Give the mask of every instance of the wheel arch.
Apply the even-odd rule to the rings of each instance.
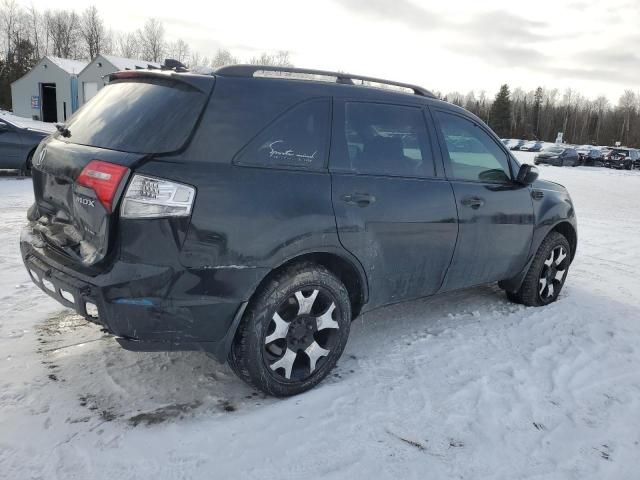
[[[30,172],[32,168],[32,163],[33,157],[38,146],[37,145],[28,151],[28,152],[25,158],[24,159],[24,167],[22,171],[26,173]]]
[[[275,275],[294,264],[309,262],[321,265],[338,277],[345,286],[347,290],[351,304],[352,310],[352,318],[356,318],[361,311],[363,306],[368,300],[368,285],[365,273],[359,262],[355,258],[351,258],[342,252],[327,249],[325,250],[317,250],[300,253],[283,261],[269,272],[259,283],[252,295],[252,298],[263,286],[270,279]]]
[[[561,221],[552,228],[545,236],[545,238],[553,231],[557,232],[563,235],[568,241],[570,245],[571,249],[571,260],[573,261],[576,252],[577,246],[577,231],[571,223],[567,221]]]
[[[538,240],[533,242],[529,258],[525,266],[518,274],[511,278],[502,280],[498,283],[501,288],[510,292],[514,292],[518,290],[522,284],[540,246],[550,233],[557,232],[566,237],[569,243],[571,251],[571,262],[574,259],[577,246],[577,231],[573,224],[567,220],[562,220],[551,227],[538,237]]]

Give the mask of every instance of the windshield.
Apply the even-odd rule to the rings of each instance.
[[[114,82],[101,89],[97,95],[74,115],[66,124],[68,135],[56,134],[57,138],[67,142],[135,153],[163,153],[179,150],[187,140],[205,103],[205,95],[198,90],[181,82],[168,79],[137,79]]]
[[[544,148],[544,151],[550,153],[557,154],[561,154],[564,150],[564,148],[562,147],[554,146],[551,146]]]

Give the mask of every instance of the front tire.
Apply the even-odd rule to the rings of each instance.
[[[568,275],[568,271],[571,261],[571,248],[567,238],[557,232],[552,232],[544,239],[535,256],[520,288],[517,292],[507,292],[508,300],[529,306],[543,306],[555,302],[558,298]]]
[[[301,263],[290,267],[277,274],[262,287],[250,303],[237,333],[229,355],[229,362],[233,370],[244,381],[270,395],[284,397],[299,394],[312,388],[324,379],[334,367],[346,346],[351,322],[351,307],[347,290],[339,279],[324,267],[311,263]]]

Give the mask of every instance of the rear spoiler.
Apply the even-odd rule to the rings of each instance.
[[[169,79],[185,83],[207,94],[211,91],[215,82],[215,77],[210,75],[202,75],[187,73],[179,73],[173,70],[125,70],[112,73],[104,77],[110,82],[116,80],[121,80],[145,78],[154,79]]]

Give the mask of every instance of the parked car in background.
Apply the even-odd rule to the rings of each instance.
[[[541,164],[547,164],[557,166],[572,166],[574,167],[579,165],[579,157],[577,151],[573,148],[569,148],[562,145],[554,145],[543,148],[540,152],[534,159],[534,164],[538,165]]]
[[[590,150],[595,147],[589,145],[580,145],[575,148],[578,154],[581,161],[582,161],[583,157],[587,156]]]
[[[611,149],[604,160],[604,165],[606,168],[621,169],[632,170],[640,158],[640,153],[635,149],[624,147],[608,147]]]
[[[19,117],[9,112],[4,111],[0,111],[0,169],[13,169],[20,170],[22,174],[27,175],[30,173],[33,154],[40,141],[50,134],[57,130],[55,125]]]
[[[529,141],[520,146],[519,149],[521,151],[537,152],[541,150],[543,147],[543,142],[539,141]]]
[[[237,64],[219,69],[212,75],[151,71],[114,72],[104,88],[36,151],[33,172],[34,198],[20,242],[23,260],[33,281],[51,297],[117,336],[122,347],[140,351],[200,349],[228,362],[241,379],[269,394],[283,397],[307,391],[328,375],[344,350],[353,318],[379,306],[497,281],[510,300],[530,306],[545,306],[558,299],[577,247],[575,208],[565,187],[539,178],[535,166],[518,163],[486,124],[472,113],[439,99],[421,87],[378,80],[373,82],[405,87],[406,92],[355,85],[353,81],[373,79],[340,73]],[[265,70],[307,77],[256,77],[254,73]]]
[[[579,158],[580,165],[589,166],[603,166],[604,162],[604,158],[603,151],[595,147],[590,147],[585,150],[583,149],[577,150]]]
[[[508,147],[511,150],[520,150],[520,147],[526,143],[526,141],[524,140],[512,139]]]

